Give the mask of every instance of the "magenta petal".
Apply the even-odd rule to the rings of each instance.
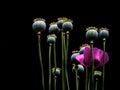
[[[95,69],[101,66],[102,62],[103,55],[103,51],[102,50],[95,47],[93,50],[94,50],[94,65]],[[92,65],[92,52],[90,47],[86,47],[84,51],[84,56],[86,65],[89,67]]]
[[[105,52],[105,56],[104,54],[101,60],[100,66],[104,66],[102,65],[105,64],[109,61],[109,56],[107,52]],[[104,62],[103,63],[103,61],[104,61]]]
[[[105,52],[105,60],[104,58],[105,62],[106,64],[109,60],[109,56],[107,52]]]
[[[94,59],[95,65],[95,69],[99,67],[100,67],[101,62],[102,64],[103,51],[101,49],[95,48],[94,49]]]
[[[97,48],[94,48],[94,59],[100,61],[101,60],[103,55],[103,51]]]
[[[84,60],[84,54],[80,54],[76,56],[76,59],[81,65],[86,66],[84,63],[85,58]]]
[[[91,67],[90,66],[92,63],[92,55],[91,48],[89,47],[85,47],[84,52],[84,57],[85,61],[84,62],[87,67]]]
[[[109,61],[109,57],[107,52],[106,51],[104,56],[104,51],[95,47],[93,50],[94,50],[94,68],[96,69],[102,66],[103,66],[103,59],[104,59],[104,63],[107,63]],[[84,52],[84,54],[78,55],[76,56],[76,60],[80,62],[80,64],[85,65],[83,66],[90,67],[92,64],[92,52],[90,47],[85,47]],[[103,57],[104,57],[105,58],[103,58]]]

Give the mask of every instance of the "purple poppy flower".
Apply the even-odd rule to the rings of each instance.
[[[107,52],[106,51],[104,55],[104,51],[95,47],[94,50],[94,61],[95,69],[96,69],[103,66],[103,65],[105,62],[106,64],[109,60],[109,57]],[[92,55],[91,48],[89,47],[85,47],[84,52],[84,53],[76,56],[76,60],[78,61],[83,65],[87,67],[90,67],[92,63]],[[104,58],[104,62],[103,64],[103,61],[103,60]]]

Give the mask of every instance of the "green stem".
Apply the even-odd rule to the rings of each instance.
[[[92,75],[89,75],[88,82],[88,90],[90,90],[90,76]]]
[[[44,72],[42,59],[41,50],[41,45],[40,41],[41,43],[40,38],[40,33],[38,33],[38,48],[39,54],[40,64],[41,70],[42,74],[41,72],[42,76],[42,84],[43,90],[45,90],[45,86],[44,77]]]
[[[79,69],[75,68],[75,73],[76,85],[76,90],[79,90],[78,79],[78,70]]]
[[[56,71],[56,65],[57,67],[56,58],[56,44],[54,42],[54,63],[55,73]]]
[[[61,34],[62,44],[62,90],[65,90],[65,75],[64,71],[65,73],[64,66],[64,32],[63,31],[61,32],[62,36]]]
[[[95,80],[95,90],[97,90],[98,82],[98,80]]]
[[[54,42],[54,63],[55,73],[56,71],[56,65],[57,67],[56,58],[56,44]],[[56,78],[57,78],[54,74],[54,90],[56,90]]]
[[[51,46],[52,44],[50,42],[49,47],[49,90],[51,90]]]
[[[67,31],[66,34],[67,34],[66,43],[66,57],[67,55],[66,59],[68,59],[68,53],[69,41],[69,31]]]
[[[92,90],[94,90],[94,55],[93,44],[93,40],[92,42],[91,40],[90,45],[92,52],[92,84],[91,82],[92,85],[91,86]]]
[[[65,73],[67,84],[67,86],[68,90],[70,90],[69,82],[68,77],[67,64],[68,54],[68,50],[69,38],[69,33],[67,32],[66,45],[65,44],[65,34],[64,37],[64,46],[65,58]]]
[[[56,90],[56,82],[57,76],[54,75],[54,90]]]
[[[85,90],[88,90],[88,68],[86,66],[86,69],[85,78],[86,76],[85,81]]]
[[[104,90],[104,85],[105,73],[105,59],[104,61],[105,57],[105,45],[106,39],[104,37],[103,42],[103,48],[104,52],[103,57],[103,68],[102,73],[103,71],[102,82],[102,90]]]

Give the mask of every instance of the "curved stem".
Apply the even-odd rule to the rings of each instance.
[[[62,36],[61,35],[62,43],[62,90],[65,90],[65,80],[64,67],[64,32],[63,31],[61,32]]]
[[[51,90],[51,46],[52,44],[50,42],[49,47],[49,90]]]
[[[94,50],[93,45],[93,40],[92,42],[91,40],[90,45],[92,52],[92,84],[91,82],[92,85],[91,86],[92,90],[94,90],[94,52],[93,48]]]
[[[45,90],[45,86],[44,77],[44,72],[42,59],[41,50],[41,45],[40,41],[41,43],[40,38],[40,34],[38,32],[38,48],[39,54],[40,64],[42,75],[42,84],[43,90]]]
[[[66,46],[65,43],[65,34],[64,37],[64,45],[65,57],[65,73],[67,84],[67,86],[68,90],[70,90],[69,82],[68,77],[67,64],[68,54],[68,50],[69,38],[69,32],[65,33],[67,34],[66,42]]]
[[[103,42],[103,48],[104,52],[103,57],[103,68],[102,73],[103,71],[102,82],[102,90],[104,90],[104,85],[105,73],[105,59],[104,61],[105,57],[105,45],[106,39],[104,37]]]

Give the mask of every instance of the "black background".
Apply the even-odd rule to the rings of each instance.
[[[57,21],[57,18],[61,17],[65,17],[69,18],[73,20],[74,29],[70,33],[69,59],[72,51],[80,48],[78,47],[84,43],[88,43],[88,42],[85,38],[85,29],[90,26],[94,26],[98,28],[104,27],[108,27],[110,35],[107,41],[106,49],[110,56],[110,60],[107,65],[106,70],[106,77],[105,90],[113,90],[113,89],[118,87],[116,82],[114,82],[118,80],[119,67],[119,63],[115,63],[120,60],[118,60],[116,51],[119,52],[118,50],[119,36],[116,29],[115,25],[118,20],[118,15],[116,11],[118,10],[115,3],[107,2],[100,1],[96,2],[95,1],[91,2],[85,1],[84,2],[78,1],[45,1],[33,1],[27,2],[21,1],[16,2],[4,2],[4,7],[2,7],[1,20],[1,33],[0,38],[1,42],[0,46],[1,58],[1,80],[3,88],[16,89],[24,89],[29,90],[27,89],[36,90],[41,90],[41,75],[38,57],[37,46],[37,38],[36,34],[32,29],[33,18],[34,19],[40,17],[46,19],[47,27],[46,31],[42,33],[42,47],[44,63],[44,66],[46,70],[45,75],[46,73],[46,84],[48,81],[48,71],[47,73],[48,65],[48,61],[47,57],[48,49],[48,45],[46,41],[46,36],[48,33],[48,28],[50,23],[54,21]],[[95,46],[102,48],[102,43],[100,39],[99,38],[96,42],[95,40]],[[60,47],[60,39],[58,34],[57,42],[58,48]],[[69,60],[69,64],[68,69],[70,74],[72,74],[70,70],[72,69],[71,64]],[[74,82],[72,78],[70,83],[72,90],[74,89],[74,85],[71,83],[75,83]],[[60,66],[60,58],[56,58],[58,62],[58,66]],[[57,53],[58,57],[61,54],[57,48]],[[58,88],[62,88],[59,85]]]

